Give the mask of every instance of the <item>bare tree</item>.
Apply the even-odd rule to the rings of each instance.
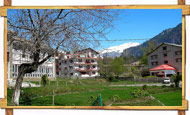
[[[51,57],[55,55],[59,51],[57,50],[70,51],[73,45],[75,48],[76,46],[89,47],[97,47],[99,44],[98,40],[104,38],[107,33],[109,33],[113,26],[112,23],[117,15],[117,12],[113,10],[101,9],[92,10],[82,9],[61,9],[57,10],[53,9],[37,9],[33,10],[27,9],[19,9],[15,10],[8,10],[8,29],[16,33],[16,37],[9,35],[10,42],[15,41],[20,43],[23,53],[29,53],[32,58],[32,63],[24,63],[19,66],[19,74],[16,80],[16,82],[12,96],[12,101],[14,105],[19,105],[19,101],[21,86],[22,86],[23,78],[26,73],[31,73],[37,70],[38,66],[42,64]],[[13,38],[15,39],[10,39]]]

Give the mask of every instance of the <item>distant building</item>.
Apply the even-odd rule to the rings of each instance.
[[[18,44],[21,48],[20,44],[16,43],[12,42],[14,43],[9,44],[9,41],[7,41],[9,45],[7,45],[7,79],[10,80],[16,80],[16,79],[18,76],[18,69],[20,65],[24,63],[28,63],[32,62],[31,57],[32,56],[28,53],[27,52],[23,53],[23,51],[19,49]],[[41,80],[41,76],[45,74],[47,75],[47,76],[50,80],[54,80],[56,79],[55,70],[55,62],[54,57],[52,57],[38,67],[37,71],[30,73],[25,74],[24,76],[24,80],[38,81]],[[16,45],[18,46],[15,46]]]
[[[80,50],[73,53],[62,54],[59,58],[59,76],[62,77],[80,78],[92,77],[99,76],[99,72],[98,59],[100,59],[100,56],[98,52],[90,48],[85,49],[81,50]]]
[[[179,72],[181,73],[182,71],[182,45],[173,44],[167,43],[163,43],[149,53],[147,54],[148,58],[148,62],[149,70],[151,75],[166,77],[167,76],[171,76],[171,75],[176,73]]]

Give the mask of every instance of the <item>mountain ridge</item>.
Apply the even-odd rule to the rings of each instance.
[[[143,51],[142,48],[149,48],[148,42],[150,42],[154,43],[155,47],[156,47],[162,43],[164,42],[169,43],[177,44],[181,45],[182,43],[182,23],[181,23],[176,26],[177,27],[169,28],[164,30],[160,33],[152,38],[151,38],[143,43],[137,46],[128,48],[123,50],[123,53],[121,55],[124,57],[135,56],[133,57],[137,58],[143,55]]]

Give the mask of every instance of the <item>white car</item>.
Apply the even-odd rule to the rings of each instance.
[[[164,83],[169,84],[170,82],[170,78],[164,78],[163,84]]]

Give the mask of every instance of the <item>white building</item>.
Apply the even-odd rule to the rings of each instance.
[[[59,76],[62,77],[80,78],[93,77],[99,76],[99,72],[98,59],[100,59],[100,57],[99,53],[94,50],[90,48],[87,48],[89,49],[80,50],[73,53],[65,54],[59,57]]]
[[[27,63],[32,62],[31,57],[30,59],[30,54],[26,52],[23,55],[22,51],[12,46],[15,44],[13,43],[10,45],[7,45],[7,79],[10,80],[15,80],[17,78],[18,74],[18,70],[19,66],[23,63]],[[47,75],[50,80],[54,80],[56,79],[55,70],[55,62],[54,57],[51,57],[51,58],[38,67],[37,71],[31,73],[25,74],[24,79],[25,80],[37,81],[41,80],[41,76],[45,74]],[[9,40],[8,43],[9,44]]]

